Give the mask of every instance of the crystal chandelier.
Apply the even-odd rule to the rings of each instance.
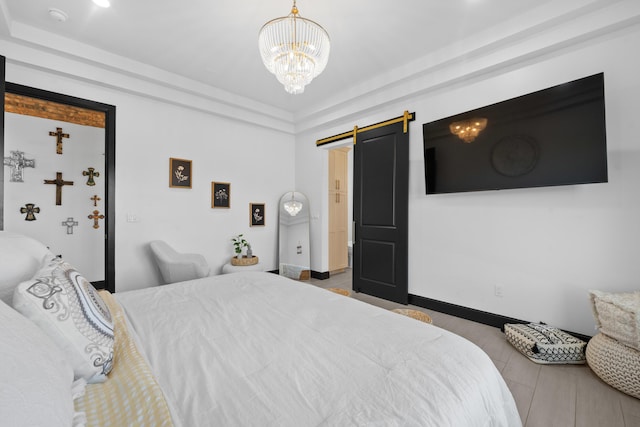
[[[263,62],[268,70],[276,76],[279,82],[283,84],[287,92],[293,94],[299,94],[304,92],[304,87],[323,71],[327,64],[330,51],[330,42],[328,34],[321,26],[313,21],[300,17],[295,0],[294,0],[291,13],[287,16],[274,19],[266,23],[259,32],[259,48]]]
[[[303,206],[301,202],[294,200],[294,192],[292,192],[291,195],[291,200],[288,201],[283,204],[284,208],[288,214],[292,216],[296,216],[301,210]]]
[[[487,125],[487,118],[473,118],[473,119],[455,122],[450,124],[450,132],[455,135],[456,135],[465,142],[468,143],[472,142]]]

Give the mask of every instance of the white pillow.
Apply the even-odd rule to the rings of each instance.
[[[114,339],[112,318],[108,308],[91,283],[60,258],[52,257],[36,274],[33,279],[21,283],[15,290],[13,304],[14,308],[32,320],[63,349],[72,365],[76,378],[83,378],[90,382],[103,382],[112,368]]]
[[[68,427],[73,424],[74,412],[72,389],[74,374],[70,364],[61,350],[46,334],[31,321],[0,301],[0,424],[8,426],[63,426]]]
[[[16,233],[5,231],[0,231],[0,270],[2,273],[0,276],[0,299],[11,306],[14,291],[16,286],[23,281],[27,280],[33,276],[42,264],[44,257],[48,255],[53,255],[44,244],[32,238]]]

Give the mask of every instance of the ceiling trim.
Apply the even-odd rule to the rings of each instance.
[[[368,80],[352,85],[348,92],[328,96],[320,103],[293,113],[123,57],[17,22],[9,23],[11,36],[0,38],[0,48],[6,56],[8,66],[16,65],[39,69],[62,76],[192,109],[293,135],[319,128],[351,121],[364,114],[411,99],[461,82],[490,76],[522,63],[601,36],[607,33],[640,23],[640,2],[632,0],[595,0],[586,4],[581,0],[554,6],[556,11],[549,17],[546,8],[532,15],[527,26],[509,22],[491,41],[485,36],[481,40],[447,46],[438,51]]]

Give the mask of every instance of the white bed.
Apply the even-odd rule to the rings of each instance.
[[[521,422],[512,396],[491,360],[481,349],[463,338],[437,327],[309,285],[268,273],[248,272],[219,276],[105,296],[113,312],[121,311],[123,323],[116,326],[115,347],[124,342],[121,334],[125,332],[148,365],[152,384],[156,382],[168,413],[162,424],[188,427],[211,426],[520,426]],[[116,351],[112,371],[104,383],[87,385],[84,398],[75,398],[76,426],[87,418],[87,425],[106,425],[109,414],[94,414],[104,406],[106,412],[127,412],[105,404],[110,398],[100,397],[101,387],[118,381],[117,389],[124,387],[117,371],[129,360]],[[145,415],[133,410],[131,425],[156,425],[138,421]],[[0,358],[9,357],[0,350]]]

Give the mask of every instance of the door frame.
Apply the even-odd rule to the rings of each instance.
[[[116,107],[111,105],[36,88],[13,83],[6,82],[5,75],[6,57],[0,56],[0,95],[3,114],[0,115],[0,125],[2,129],[0,133],[0,152],[4,154],[4,106],[5,93],[10,93],[62,104],[103,112],[105,116],[105,190],[106,194],[105,207],[106,214],[104,231],[105,235],[105,278],[104,283],[94,283],[98,287],[103,288],[115,293],[115,185]],[[4,161],[1,168],[0,185],[0,230],[4,229]]]
[[[344,144],[334,147],[330,147],[327,151],[329,158],[328,170],[331,171],[331,156],[329,153],[336,150],[344,151],[346,156],[347,165],[346,178],[347,184],[344,192],[346,192],[346,196],[345,200],[347,204],[347,208],[346,217],[344,218],[347,229],[347,238],[345,243],[348,247],[348,240],[349,230],[351,226],[349,222],[349,205],[352,205],[352,193],[349,189],[350,182],[349,181],[349,169],[353,170],[353,164],[349,164],[349,157],[353,158],[353,146],[349,144]],[[328,216],[329,219],[328,224],[328,233],[327,235],[329,239],[327,247],[328,249],[328,262],[329,260],[328,268],[329,274],[336,272],[342,273],[347,268],[349,268],[349,264],[348,260],[349,256],[347,247],[347,258],[345,267],[336,268],[332,269],[331,258],[331,252],[332,248],[331,235],[332,230],[331,225],[331,202],[329,199]],[[327,193],[330,197],[331,191],[330,187]]]

